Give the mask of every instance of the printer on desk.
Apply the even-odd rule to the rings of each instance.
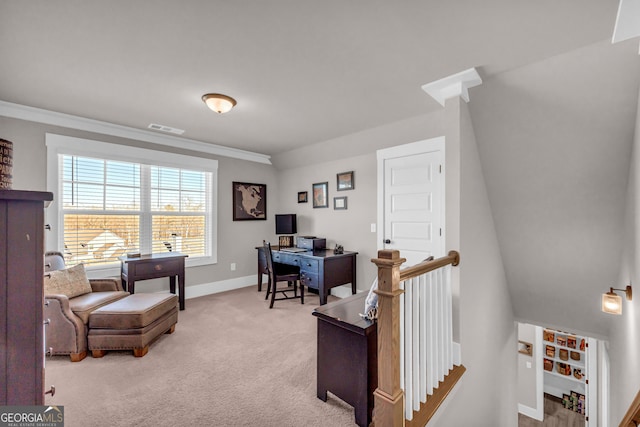
[[[326,238],[317,238],[313,236],[297,236],[297,247],[309,250],[321,250],[326,248]]]

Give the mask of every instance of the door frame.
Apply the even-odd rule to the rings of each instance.
[[[440,254],[444,255],[445,251],[446,233],[446,219],[445,215],[446,195],[445,191],[446,187],[444,170],[446,162],[445,143],[445,136],[437,137],[383,149],[377,150],[377,225],[377,250],[384,249],[384,227],[385,221],[384,214],[385,210],[384,201],[385,180],[384,171],[385,160],[400,157],[410,156],[425,153],[440,151],[442,155],[442,170],[440,182],[440,187],[441,201],[440,205],[441,213],[441,225],[442,233],[440,237],[440,248],[438,248]]]

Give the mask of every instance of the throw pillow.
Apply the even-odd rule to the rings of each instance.
[[[44,281],[44,290],[45,294],[61,294],[65,295],[69,298],[71,298],[92,292],[92,288],[86,275],[85,269],[83,264],[78,264],[78,265],[62,270],[53,271],[49,272],[50,277],[45,276]]]

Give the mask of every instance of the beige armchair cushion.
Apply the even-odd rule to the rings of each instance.
[[[92,288],[86,275],[85,269],[83,263],[63,270],[50,271],[44,278],[44,290],[45,294],[60,294],[65,295],[69,298],[73,298],[79,296],[92,292]]]

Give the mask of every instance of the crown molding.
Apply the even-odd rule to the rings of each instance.
[[[264,164],[271,164],[271,156],[223,146],[190,139],[158,134],[150,131],[110,123],[23,105],[8,102],[0,100],[0,116],[18,119],[57,126],[107,135],[137,140],[166,146],[177,147],[193,151],[249,161]]]
[[[427,84],[423,85],[422,89],[439,103],[444,106],[447,99],[459,96],[469,103],[469,96],[468,89],[480,85],[482,80],[474,67],[461,72]]]

